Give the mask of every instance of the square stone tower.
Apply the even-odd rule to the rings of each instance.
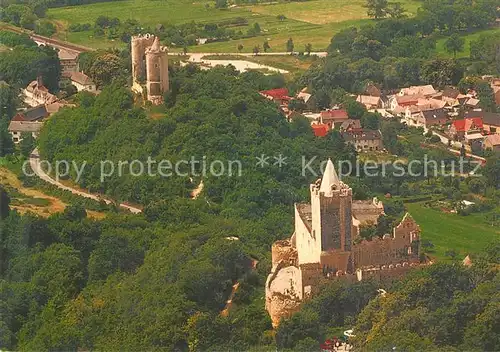
[[[347,185],[340,181],[331,160],[328,160],[321,183],[317,182],[310,187],[311,193],[312,226],[313,234],[319,237],[321,245],[321,252],[325,252],[331,250],[350,251],[352,244],[352,189]]]

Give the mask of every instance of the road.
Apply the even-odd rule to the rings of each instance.
[[[39,154],[37,148],[31,153],[29,161],[31,168],[36,175],[41,179],[63,190],[71,192],[73,194],[98,201],[103,201],[107,204],[115,203],[110,200],[102,197],[100,195],[88,193],[65,185],[49,176],[43,169],[40,162]],[[136,207],[131,206],[124,203],[120,203],[118,207],[128,210],[132,213],[137,214],[142,212],[142,210]]]

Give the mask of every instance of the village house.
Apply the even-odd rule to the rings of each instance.
[[[368,83],[366,86],[364,93],[366,93],[363,95],[366,95],[374,97],[382,97],[382,93],[380,89],[375,85],[372,83]]]
[[[361,121],[359,120],[350,119],[345,121],[340,125],[340,126],[339,130],[342,132],[346,131],[350,131],[357,130],[361,129]]]
[[[381,98],[377,96],[359,95],[358,95],[356,99],[356,101],[362,104],[369,110],[382,108],[382,102]]]
[[[432,85],[424,85],[420,86],[411,86],[407,88],[402,88],[400,92],[399,91],[399,96],[414,96],[419,95],[425,97],[430,97],[436,94],[437,92]]]
[[[41,121],[47,117],[49,115],[45,105],[39,105],[39,106],[32,108],[19,112],[13,117],[11,121]]]
[[[459,90],[453,87],[446,87],[442,92],[441,100],[442,100],[450,107],[457,107],[461,104],[460,99],[464,99],[462,98],[466,97],[461,95]]]
[[[270,100],[271,100],[277,103],[278,105],[287,107],[289,102],[292,98],[289,96],[289,92],[288,89],[284,88],[277,88],[275,89],[260,91],[259,94]]]
[[[402,108],[399,110],[403,111],[406,107],[414,105],[417,105],[419,99],[423,97],[422,95],[403,95],[405,96],[397,95],[393,95],[393,96],[389,98],[389,109],[397,113],[397,108]]]
[[[8,132],[11,134],[13,142],[16,144],[22,141],[24,134],[31,134],[35,138],[37,138],[40,130],[43,125],[43,123],[39,121],[11,121],[8,127]]]
[[[97,90],[96,84],[86,75],[82,72],[71,72],[70,76],[69,77],[71,82],[76,88],[78,92],[82,91],[86,91],[95,93]]]
[[[24,101],[28,106],[35,107],[41,105],[51,104],[57,101],[59,99],[55,95],[51,94],[48,90],[43,84],[41,77],[38,77],[38,79],[31,82],[24,90],[23,88]]]
[[[348,115],[346,110],[342,109],[328,109],[330,110],[321,111],[320,114],[320,123],[328,125],[330,129],[334,129],[337,123],[337,125],[339,125],[349,119]]]
[[[500,152],[500,134],[493,134],[485,137],[483,144],[483,149],[487,150],[491,150],[496,152]]]
[[[394,112],[399,115],[404,114],[404,119],[408,126],[423,126],[421,118],[422,112],[426,111],[430,111],[441,110],[446,106],[446,102],[441,100],[433,99],[427,99],[419,98],[415,105],[406,106],[405,108],[396,108]]]
[[[436,109],[434,110],[428,110],[420,112],[417,120],[417,125],[422,126],[426,128],[437,126],[443,126],[447,123],[448,119],[448,114],[442,109]]]
[[[75,104],[71,104],[64,100],[60,100],[53,103],[45,105],[47,112],[49,116],[59,111],[61,108],[66,107],[73,107],[77,106]]]
[[[490,84],[491,87],[493,91],[495,103],[496,105],[500,105],[500,78],[492,78]]]
[[[465,108],[469,109],[469,110],[473,109],[477,109],[479,106],[480,100],[476,98],[472,97],[470,97],[466,99],[464,104]]]
[[[470,118],[458,120],[453,121],[449,131],[450,133],[455,139],[460,141],[464,139],[467,134],[477,133],[481,133],[483,130],[483,123],[482,118],[476,117],[474,118]]]
[[[342,136],[347,144],[351,144],[355,147],[357,151],[378,151],[383,150],[382,136],[379,130],[355,129],[342,132]]]
[[[311,94],[307,92],[308,88],[306,87],[302,89],[296,96],[297,99],[301,99],[306,105],[308,104],[312,96]]]
[[[485,112],[480,110],[475,110],[471,111],[468,111],[465,115],[466,118],[482,118],[483,125],[483,129],[486,134],[500,134],[500,113]]]
[[[311,127],[313,130],[314,135],[317,137],[322,137],[326,136],[331,129],[330,126],[329,126],[325,124],[319,124],[315,123],[311,125]]]

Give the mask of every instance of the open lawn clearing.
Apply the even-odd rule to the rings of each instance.
[[[430,241],[435,246],[431,255],[441,259],[445,258],[445,252],[452,249],[458,252],[461,257],[465,257],[468,253],[477,253],[481,251],[500,235],[499,229],[486,223],[483,213],[473,214],[466,216],[462,216],[451,213],[446,213],[436,209],[425,207],[423,203],[407,203],[406,206],[412,216],[420,226],[422,231],[422,239]]]

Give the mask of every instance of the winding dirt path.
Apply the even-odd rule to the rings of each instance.
[[[100,195],[88,193],[78,189],[71,187],[65,185],[49,176],[43,169],[41,166],[38,150],[36,149],[31,153],[29,161],[31,168],[36,175],[41,179],[53,185],[54,185],[60,189],[68,191],[76,195],[87,198],[92,199],[96,201],[103,201],[107,204],[115,203],[110,200],[102,197]],[[142,212],[142,209],[124,203],[120,203],[119,207],[126,209],[135,214]]]
[[[11,209],[16,209],[19,213],[24,214],[28,212],[31,212],[43,217],[47,217],[53,214],[63,212],[67,205],[67,204],[60,199],[46,194],[36,189],[24,187],[21,182],[13,172],[4,167],[0,167],[0,183],[5,186],[10,187],[27,198],[47,200],[47,205],[25,202],[27,201],[21,201],[21,204],[15,205],[11,205]],[[90,210],[86,210],[89,217],[97,219],[102,219],[107,215],[104,213]],[[12,200],[21,200],[21,196],[13,196]]]

